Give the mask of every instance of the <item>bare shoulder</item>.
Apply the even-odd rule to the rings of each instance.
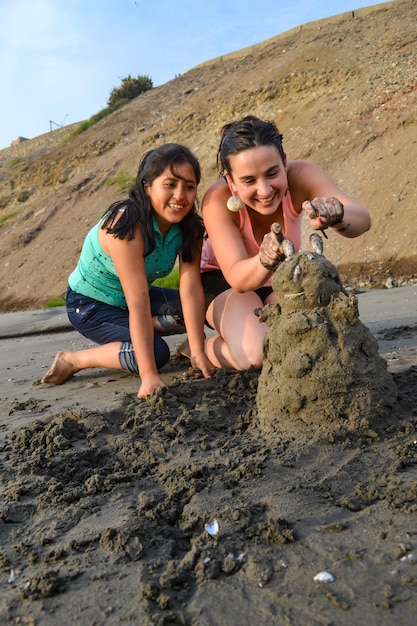
[[[104,252],[112,258],[117,254],[119,255],[123,253],[132,253],[133,249],[135,254],[143,255],[145,250],[145,244],[143,234],[138,225],[136,225],[133,238],[129,240],[125,239],[121,239],[103,229],[99,229],[98,236],[100,244]]]
[[[218,202],[222,203],[227,201],[227,200],[230,195],[230,191],[227,182],[223,178],[219,178],[207,189],[204,195],[202,202],[202,208],[213,202],[217,203]]]
[[[231,194],[229,187],[226,181],[222,178],[215,181],[208,189],[204,195],[202,202],[202,214],[205,221],[217,220],[233,223],[237,223],[237,215],[227,210],[227,201]]]
[[[202,215],[204,223],[210,239],[225,234],[226,237],[230,237],[231,233],[238,227],[239,221],[238,213],[232,212],[227,209],[227,201],[231,194],[228,184],[224,179],[218,179],[210,186],[204,195],[202,202]]]
[[[310,162],[302,160],[287,160],[287,173],[288,179],[294,182],[298,181],[304,177],[309,176],[321,170],[318,166]]]

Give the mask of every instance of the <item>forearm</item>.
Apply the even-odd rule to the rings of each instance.
[[[157,369],[154,352],[154,331],[150,312],[145,314],[140,315],[132,311],[129,317],[129,325],[132,342],[138,366],[139,376],[143,379],[144,377],[151,376],[157,373]]]
[[[154,332],[150,310],[143,315],[133,314],[131,321],[131,336],[138,367],[138,372],[140,379],[140,386],[137,394],[139,398],[145,398],[160,388],[166,386],[158,371],[154,350]]]
[[[235,291],[243,293],[258,289],[264,285],[270,278],[273,272],[265,268],[261,263],[257,254],[253,257],[238,261],[225,272],[224,273],[226,280]]]
[[[330,228],[346,238],[354,238],[368,231],[371,225],[371,219],[368,211],[361,205],[357,203],[344,204],[344,211],[343,220]]]
[[[192,289],[180,289],[180,295],[182,307],[184,322],[186,328],[191,354],[196,354],[204,351],[205,337],[204,333],[205,313],[205,299],[203,289],[195,287]]]

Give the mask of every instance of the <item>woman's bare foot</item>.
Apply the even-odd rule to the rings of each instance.
[[[52,365],[48,371],[41,380],[41,383],[45,383],[57,385],[63,384],[67,380],[75,374],[78,370],[69,362],[68,357],[71,353],[64,351],[59,351],[56,355]]]

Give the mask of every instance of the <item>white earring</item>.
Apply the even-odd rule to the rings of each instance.
[[[234,195],[231,195],[227,201],[227,209],[233,212],[236,212],[242,209],[243,205],[242,202],[238,196]]]

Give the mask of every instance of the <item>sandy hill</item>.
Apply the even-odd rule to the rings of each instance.
[[[105,182],[119,171],[134,175],[142,152],[167,140],[185,143],[197,153],[204,173],[199,195],[216,177],[215,158],[221,125],[249,113],[275,121],[283,134],[288,157],[311,160],[328,170],[343,188],[369,208],[374,222],[369,233],[353,241],[330,234],[324,254],[337,265],[347,281],[354,277],[370,286],[383,283],[390,277],[400,281],[417,277],[417,260],[415,207],[417,203],[417,49],[416,40],[417,4],[414,0],[397,0],[304,25],[252,47],[209,61],[142,95],[71,141],[61,143],[69,129],[61,129],[0,152],[0,259],[0,312],[37,307],[65,290],[67,276],[75,264],[85,234],[110,203],[122,195],[118,188]]]

